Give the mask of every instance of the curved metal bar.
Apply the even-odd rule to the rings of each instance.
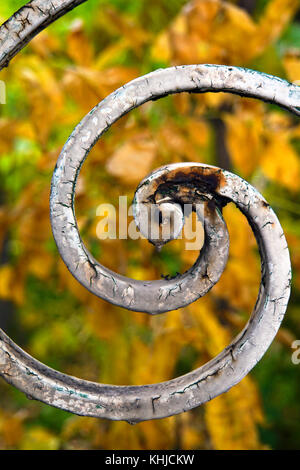
[[[74,195],[76,182],[81,166],[95,143],[120,117],[149,100],[156,99],[169,94],[186,91],[192,92],[221,91],[236,93],[271,101],[300,115],[300,91],[299,87],[274,77],[249,70],[234,67],[210,65],[190,65],[158,70],[130,82],[110,95],[93,109],[74,130],[63,149],[57,163],[52,180],[50,207],[53,234],[63,260],[72,274],[83,286],[96,295],[110,302],[132,310],[155,314],[182,307],[202,296],[216,283],[223,271],[227,259],[226,254],[227,241],[218,232],[214,238],[212,230],[208,235],[208,223],[206,233],[210,243],[206,243],[202,255],[198,259],[193,272],[188,272],[178,279],[148,282],[138,281],[121,276],[106,268],[95,260],[85,246],[79,235],[74,209]],[[219,177],[213,170],[207,169],[206,180]],[[211,278],[204,277],[208,265],[213,274]]]
[[[84,245],[79,234],[73,206],[73,195],[68,191],[75,186],[68,172],[69,165],[66,161],[66,166],[61,167],[61,171],[56,171],[53,180],[51,198],[51,218],[53,231],[60,254],[73,276],[85,287],[91,292],[109,302],[131,310],[148,313],[153,315],[180,308],[189,304],[206,294],[219,279],[227,263],[229,247],[229,237],[226,225],[221,214],[221,204],[211,210],[208,202],[203,202],[205,239],[204,247],[192,268],[183,274],[167,280],[143,281],[133,279],[122,276],[110,270],[96,261]],[[198,168],[198,180],[192,173],[189,185],[194,184],[195,191],[209,193],[209,188],[203,188],[204,183],[216,180],[221,177],[221,170],[213,168]],[[147,188],[147,199],[154,194],[153,184],[148,185],[148,179],[142,186]],[[168,176],[168,168],[156,175],[158,181],[165,181]],[[185,181],[178,182],[177,187],[184,187],[189,182],[187,177]],[[140,205],[139,198],[135,197],[135,211]],[[181,198],[177,190],[177,201]],[[74,169],[76,164],[74,161],[71,165]],[[173,182],[177,181],[175,174]]]
[[[87,0],[32,0],[21,8],[4,23],[0,26],[0,70],[8,66],[11,59],[24,47],[29,43],[31,39],[57,19]]]
[[[170,416],[188,410],[206,402],[226,391],[241,380],[261,358],[274,338],[285,313],[290,293],[291,269],[289,255],[285,238],[277,217],[267,202],[251,185],[236,175],[222,171],[222,184],[216,188],[216,194],[233,202],[246,216],[253,230],[258,242],[262,259],[262,278],[258,298],[253,312],[245,328],[219,355],[198,369],[185,375],[169,381],[152,385],[134,386],[115,386],[93,383],[62,374],[49,368],[30,357],[10,340],[2,331],[0,335],[0,374],[7,381],[31,397],[57,407],[81,415],[99,417],[134,422]],[[197,163],[171,165],[167,168],[169,172],[188,169],[211,168]]]
[[[283,319],[290,292],[291,268],[286,242],[282,229],[276,216],[268,204],[256,190],[244,180],[223,170],[221,182],[213,188],[213,196],[233,201],[247,217],[258,242],[262,259],[262,278],[258,298],[253,312],[245,328],[217,357],[195,371],[167,382],[150,385],[125,387],[98,384],[71,377],[51,369],[32,358],[16,345],[5,333],[0,330],[0,375],[8,382],[25,392],[27,396],[80,415],[91,416],[134,422],[165,417],[191,409],[221,394],[240,381],[262,357],[272,341]],[[59,233],[66,222],[73,227],[70,233],[74,238],[72,245],[79,243],[81,260],[86,260],[87,254],[78,234],[73,209],[73,195],[79,170],[90,149],[106,129],[121,116],[145,102],[171,93],[184,92],[226,91],[278,104],[296,115],[300,115],[300,88],[277,78],[246,69],[212,65],[195,65],[178,67],[157,71],[135,80],[118,90],[97,106],[83,120],[75,130],[63,150],[54,173],[51,203],[55,234],[59,244],[61,239]],[[0,69],[7,66],[12,57],[28,43],[32,37],[57,18],[84,1],[44,0],[33,0],[0,27]],[[194,163],[173,165],[157,171],[174,177],[179,171],[200,173],[221,171],[210,166]],[[69,189],[61,191],[57,184],[63,180]],[[58,203],[65,208],[64,215],[60,219]]]

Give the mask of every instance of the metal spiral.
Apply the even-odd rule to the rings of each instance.
[[[180,308],[205,295],[218,280],[226,266],[229,243],[227,228],[222,216],[222,208],[232,201],[247,218],[258,243],[262,269],[261,282],[256,304],[245,328],[220,354],[203,366],[181,377],[162,383],[139,386],[116,386],[94,383],[68,376],[47,367],[28,355],[0,330],[0,374],[4,379],[24,392],[30,397],[59,408],[81,415],[136,422],[170,416],[193,408],[208,401],[226,391],[241,380],[261,358],[274,338],[285,313],[290,293],[291,269],[286,240],[278,219],[268,203],[255,188],[241,178],[227,171],[199,163],[181,163],[163,167],[155,171],[141,182],[135,193],[134,212],[136,223],[142,233],[149,235],[144,227],[144,218],[151,202],[164,217],[165,210],[174,214],[174,232],[168,237],[149,238],[152,243],[162,245],[178,235],[184,223],[183,205],[188,202],[196,211],[196,205],[201,202],[203,209],[202,221],[205,233],[205,242],[194,265],[185,273],[175,278],[156,281],[136,281],[113,272],[96,261],[84,245],[79,233],[74,210],[74,197],[77,177],[84,160],[96,142],[120,117],[144,103],[173,93],[188,92],[228,92],[272,102],[300,116],[300,91],[298,87],[278,78],[241,68],[215,65],[188,65],[156,71],[132,81],[110,95],[93,109],[75,129],[62,150],[53,174],[50,204],[52,230],[60,253],[69,270],[81,284],[94,294],[110,302],[131,310],[156,314]],[[30,2],[27,6],[30,28],[25,25],[14,44],[10,33],[18,28],[18,14],[0,28],[0,38],[6,38],[1,46],[0,65],[6,64],[36,33],[65,12],[82,2],[52,1],[50,7],[44,0]]]

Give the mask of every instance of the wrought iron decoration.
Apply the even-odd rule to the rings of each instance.
[[[278,219],[270,206],[254,187],[236,175],[218,168],[198,163],[184,163],[165,166],[155,171],[140,183],[136,191],[134,203],[136,225],[141,228],[141,208],[146,206],[150,199],[162,210],[160,191],[168,195],[167,204],[180,214],[180,203],[204,201],[204,218],[205,242],[196,262],[186,273],[173,279],[154,281],[138,281],[124,277],[107,269],[95,260],[84,245],[79,234],[74,211],[74,196],[76,181],[82,164],[95,143],[120,117],[144,103],[170,94],[184,92],[229,92],[274,103],[300,116],[300,88],[279,78],[242,68],[212,65],[188,65],[159,70],[134,80],[114,92],[94,108],[77,126],[64,146],[53,174],[50,203],[52,230],[60,253],[69,270],[81,284],[94,294],[110,302],[131,310],[154,314],[158,314],[185,306],[207,293],[220,277],[227,262],[229,243],[227,228],[222,216],[222,207],[232,201],[246,217],[255,235],[260,250],[262,271],[260,289],[255,307],[245,328],[219,355],[201,367],[185,375],[166,382],[140,386],[115,386],[90,382],[66,375],[52,369],[32,358],[15,344],[4,332],[0,329],[0,375],[8,382],[24,392],[29,397],[59,408],[81,415],[136,422],[170,416],[196,407],[223,393],[241,380],[263,356],[277,332],[285,313],[290,293],[291,269],[286,240]],[[8,65],[10,60],[40,31],[68,11],[85,1],[32,0],[0,27],[0,69]],[[182,213],[182,222],[178,228],[178,234],[185,220]]]

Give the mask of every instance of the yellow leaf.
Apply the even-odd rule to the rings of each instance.
[[[150,39],[149,33],[142,28],[140,26],[133,18],[125,14],[111,6],[104,8],[102,21],[106,21],[109,25],[113,32],[120,34],[125,41],[130,44],[131,48],[138,53],[143,52],[143,47],[146,42]]]
[[[99,70],[104,69],[112,65],[112,62],[115,62],[115,58],[119,56],[121,54],[128,49],[128,44],[123,38],[117,42],[110,45],[102,51],[96,59],[95,64],[95,69]]]
[[[1,118],[0,121],[0,137],[1,153],[6,153],[12,150],[16,131],[16,122],[14,121],[3,118]]]
[[[57,52],[60,48],[58,39],[53,35],[52,35],[47,31],[41,31],[36,37],[32,39],[29,46],[32,50],[33,51],[44,59],[46,59],[50,56],[52,52]]]
[[[24,417],[26,416],[26,412],[20,412],[13,415],[11,414],[4,413],[2,419],[0,419],[0,435],[2,434],[4,441],[8,448],[12,448],[17,447],[20,442],[22,438],[24,433],[23,424]]]
[[[289,141],[289,135],[283,132],[274,134],[272,134],[264,150],[261,162],[262,169],[266,176],[273,181],[294,191],[299,191],[300,183],[300,166],[299,157]]]
[[[246,377],[241,382],[226,393],[216,398],[205,405],[205,421],[215,450],[255,450],[262,449],[259,439],[257,424],[262,423],[263,419],[261,408],[257,391],[255,386],[250,377]]]
[[[138,182],[150,172],[156,155],[156,144],[150,140],[142,138],[137,138],[124,144],[118,149],[115,152],[109,160],[106,167],[108,172],[112,175],[117,177],[127,184],[133,184]]]
[[[283,64],[287,74],[288,78],[290,81],[296,83],[294,84],[300,85],[300,57],[299,53],[295,53],[291,52],[288,54],[286,54],[283,60]]]
[[[0,267],[0,298],[5,299],[11,299],[13,287],[14,279],[14,271],[12,267],[8,265],[5,265]]]
[[[159,35],[152,48],[152,56],[156,59],[162,58],[177,64],[182,63],[232,63],[245,62],[247,53],[244,48],[244,44],[255,35],[256,29],[255,24],[247,12],[229,3],[218,0],[195,0],[190,2],[184,7],[168,29]]]
[[[229,233],[230,241],[230,256],[226,268],[219,281],[214,288],[215,294],[228,302],[230,306],[250,312],[254,306],[258,292],[258,288],[260,279],[260,264],[257,254],[254,250],[256,247],[256,242],[252,231],[245,217],[233,204],[229,204],[223,210]]]
[[[253,38],[252,43],[248,46],[253,52],[252,57],[257,56],[270,44],[274,42],[280,35],[299,7],[299,0],[271,0],[267,5],[259,21],[256,34]]]
[[[82,20],[78,19],[72,23],[71,27],[71,31],[67,38],[67,51],[68,55],[72,58],[75,63],[81,66],[90,66],[93,61],[94,52],[89,39],[86,35],[84,31],[84,25]]]
[[[151,54],[153,59],[155,59],[166,62],[170,62],[171,61],[172,53],[172,49],[171,47],[169,35],[166,33],[162,33],[162,34],[158,36],[154,44],[151,49]]]
[[[22,441],[20,446],[20,450],[57,450],[60,444],[59,439],[53,434],[48,431],[42,427],[37,426],[28,430],[25,435]]]
[[[64,99],[60,87],[53,71],[48,67],[44,61],[37,56],[26,56],[26,60],[18,60],[16,67],[18,76],[21,82],[25,86],[31,110],[31,120],[35,129],[36,134],[36,138],[42,145],[46,144],[53,125],[56,121],[62,109]],[[45,112],[47,116],[45,120]]]
[[[53,263],[53,256],[43,250],[40,251],[34,254],[32,252],[32,255],[29,260],[27,267],[28,272],[33,274],[37,277],[41,279],[46,280],[49,278],[50,271],[52,267]]]
[[[263,108],[259,103],[255,108],[245,109],[244,107],[240,107],[236,113],[226,114],[224,119],[226,124],[227,130],[226,139],[231,158],[234,165],[241,174],[246,177],[250,175],[257,168],[262,149],[263,125]]]
[[[116,66],[100,71],[87,67],[78,66],[66,71],[62,83],[64,88],[72,97],[75,101],[81,105],[84,110],[88,111],[109,94],[132,79],[136,78],[137,74],[137,70],[130,67],[126,67]]]

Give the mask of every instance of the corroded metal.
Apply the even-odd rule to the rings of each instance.
[[[198,163],[184,163],[166,166],[154,172],[139,185],[135,197],[135,219],[140,225],[140,208],[151,200],[156,204],[171,204],[180,217],[180,204],[192,200],[193,204],[200,199],[204,205],[205,244],[195,265],[179,278],[140,284],[109,271],[92,258],[83,244],[78,231],[74,211],[74,195],[76,182],[81,166],[94,144],[115,121],[132,109],[152,99],[157,99],[170,93],[189,92],[224,91],[252,97],[273,103],[300,115],[300,89],[296,86],[272,76],[241,68],[211,65],[192,65],[159,70],[133,81],[116,91],[93,109],[74,130],[59,158],[53,175],[51,197],[51,217],[53,233],[59,249],[69,269],[81,283],[101,297],[130,309],[158,313],[188,304],[206,292],[217,280],[225,267],[228,251],[228,233],[220,211],[226,203],[233,202],[247,218],[257,240],[261,256],[262,276],[257,302],[245,328],[220,354],[203,366],[181,377],[162,383],[139,386],[116,386],[94,383],[68,376],[47,367],[28,355],[0,330],[0,374],[4,379],[24,392],[28,397],[77,414],[134,422],[165,417],[188,410],[208,401],[226,391],[241,380],[261,358],[274,338],[285,313],[290,293],[291,267],[286,241],[278,219],[265,199],[248,183],[236,175],[218,168]],[[33,0],[0,28],[0,67],[4,66],[37,32],[82,1]],[[145,307],[145,302],[152,302],[149,307]],[[166,294],[160,292],[163,285]]]
[[[248,219],[258,242],[262,259],[262,278],[257,302],[248,323],[241,333],[216,357],[201,367],[185,375],[166,382],[150,385],[126,387],[92,383],[62,374],[49,368],[35,360],[21,350],[2,332],[0,336],[0,365],[1,374],[7,381],[34,398],[57,407],[82,415],[137,422],[150,419],[160,418],[186,411],[208,401],[227,390],[241,380],[257,363],[270,345],[280,325],[287,307],[290,291],[291,270],[289,255],[285,238],[278,219],[269,205],[256,189],[239,177],[226,171],[222,171],[222,184],[214,188],[216,196],[234,202]],[[199,171],[213,168],[198,163],[184,164],[168,165],[168,175],[179,171]]]
[[[141,197],[149,199],[155,195],[157,185],[158,189],[167,183],[172,184],[176,183],[176,201],[183,204],[193,201],[185,198],[179,192],[179,187],[183,189],[188,184],[194,188],[193,202],[197,199],[200,205],[200,197],[206,195],[206,201],[201,200],[205,214],[204,220],[205,244],[192,268],[185,273],[169,280],[141,281],[124,277],[108,269],[95,260],[84,245],[79,235],[73,207],[73,189],[81,163],[79,159],[75,162],[74,157],[71,163],[58,163],[53,176],[50,207],[53,232],[59,251],[69,270],[80,283],[94,294],[112,303],[131,310],[148,313],[152,315],[180,308],[191,303],[207,293],[210,288],[217,282],[225,267],[228,257],[229,241],[227,229],[221,213],[222,201],[218,200],[214,207],[208,197],[215,194],[216,186],[223,178],[221,170],[213,167],[197,167],[188,175],[181,179],[178,171],[170,172],[169,166],[154,173],[142,183],[136,194],[134,207],[136,214],[142,203]]]
[[[182,307],[202,296],[217,282],[225,266],[227,245],[226,236],[221,237],[219,227],[215,237],[212,230],[208,230],[210,217],[206,217],[206,235],[210,242],[205,244],[204,249],[191,271],[176,279],[149,282],[133,280],[120,275],[104,267],[94,259],[85,246],[78,232],[74,209],[74,193],[77,179],[81,166],[93,146],[105,131],[124,114],[146,102],[173,93],[185,91],[195,92],[216,91],[228,91],[271,101],[300,114],[300,91],[298,87],[280,79],[253,71],[234,67],[210,65],[191,65],[159,70],[134,80],[111,94],[90,112],[75,129],[63,149],[53,174],[50,205],[53,234],[62,257],[69,270],[79,282],[94,294],[108,301],[132,310],[155,314]],[[202,187],[210,188],[214,191],[222,174],[219,170],[207,169],[200,180]],[[208,268],[212,276],[205,277]],[[214,219],[215,224],[220,215]],[[213,266],[213,273],[209,266]]]

